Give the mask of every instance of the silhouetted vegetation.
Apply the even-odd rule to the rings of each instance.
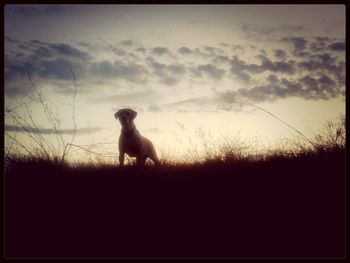
[[[121,168],[109,163],[86,163],[62,164],[53,159],[39,157],[5,156],[5,254],[9,257],[48,257],[149,258],[185,258],[190,257],[208,258],[264,257],[273,258],[311,258],[343,257],[345,252],[345,134],[344,117],[337,122],[328,122],[323,134],[316,136],[312,143],[301,141],[283,149],[248,154],[243,148],[225,141],[221,147],[226,150],[210,154],[209,150],[198,161],[193,156],[193,162],[183,163],[165,159],[160,169],[150,166],[143,168],[128,166]]]

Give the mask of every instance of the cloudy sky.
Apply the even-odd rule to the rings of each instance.
[[[310,136],[319,129],[325,120],[335,118],[345,111],[345,5],[123,5],[6,5],[5,11],[5,101],[7,109],[15,109],[20,114],[26,114],[25,106],[30,107],[39,131],[47,137],[54,131],[45,117],[28,76],[49,102],[61,122],[62,129],[68,141],[74,127],[72,120],[72,104],[76,83],[75,109],[77,133],[75,142],[80,145],[108,142],[110,148],[98,149],[105,154],[114,154],[120,128],[113,115],[116,110],[126,107],[134,108],[139,113],[134,122],[141,133],[152,140],[161,154],[173,154],[187,148],[200,137],[199,130],[214,138],[222,136],[258,137],[263,142],[270,144],[296,135],[294,131],[252,105],[256,105],[270,111],[302,132]],[[24,143],[28,143],[18,126],[9,116],[5,115],[5,130],[10,134],[14,134]]]

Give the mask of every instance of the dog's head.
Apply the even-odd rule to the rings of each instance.
[[[134,127],[134,125],[133,120],[136,118],[137,112],[131,109],[119,109],[114,115],[117,120],[118,118],[121,124],[122,128],[128,131],[132,130]]]

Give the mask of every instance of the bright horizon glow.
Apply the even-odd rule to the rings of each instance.
[[[32,116],[38,128],[47,133],[52,128],[36,99],[34,88],[29,82],[25,72],[29,72],[33,81],[49,102],[61,123],[62,131],[73,130],[72,107],[74,84],[70,66],[75,72],[78,88],[75,100],[75,115],[77,132],[74,143],[103,155],[116,156],[106,160],[116,161],[117,157],[117,143],[121,126],[112,116],[117,109],[129,107],[139,112],[135,122],[138,131],[153,142],[160,157],[183,158],[189,153],[203,150],[203,140],[198,134],[202,132],[218,146],[223,137],[237,139],[260,149],[279,146],[284,140],[303,139],[297,133],[269,115],[247,104],[241,107],[240,102],[252,103],[269,111],[311,138],[320,131],[326,120],[336,120],[341,114],[345,115],[345,5],[189,5],[151,6],[137,5],[6,5],[5,10],[5,105],[10,109],[26,103],[32,109]],[[5,112],[5,132],[29,148],[36,145],[23,133],[14,131],[11,127],[19,125]],[[98,157],[73,146],[67,158],[71,160],[87,160]],[[56,144],[56,136],[43,134],[52,144]],[[225,111],[221,109],[226,102],[236,110]],[[13,144],[11,138],[5,136],[6,150]],[[67,144],[71,142],[72,135],[67,133],[64,137]],[[22,116],[26,115],[24,106],[16,109]],[[91,148],[85,145],[99,144]]]

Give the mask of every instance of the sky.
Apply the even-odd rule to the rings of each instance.
[[[38,132],[54,144],[56,139],[55,130],[40,104],[37,91],[41,94],[60,123],[65,142],[71,142],[75,126],[74,144],[84,147],[106,156],[117,156],[117,142],[121,127],[114,117],[114,113],[120,108],[131,108],[139,112],[134,122],[140,133],[152,140],[160,157],[178,156],[191,150],[203,148],[203,141],[219,142],[224,138],[238,138],[247,142],[253,140],[264,146],[275,145],[287,138],[299,138],[297,133],[255,106],[262,108],[274,114],[309,137],[317,133],[326,120],[335,119],[345,112],[345,5],[6,5],[4,29],[5,60],[4,81],[5,109],[23,116],[22,120],[29,120],[27,108],[36,124]],[[36,145],[25,131],[26,125],[21,126],[5,111],[5,145],[12,148],[13,137],[24,146]],[[86,158],[87,152],[75,146],[68,158]]]

